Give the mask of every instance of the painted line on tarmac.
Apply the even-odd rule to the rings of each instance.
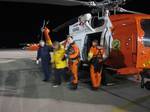
[[[119,111],[121,109],[125,109],[129,108],[129,106],[130,104],[130,107],[136,105],[146,109],[146,110],[150,111],[150,107],[145,106],[141,104],[139,104],[140,102],[145,100],[146,99],[150,98],[150,95],[140,98],[135,99],[134,101],[119,95],[109,91],[102,88],[101,89],[101,90],[108,93],[112,95],[120,98],[125,100],[129,102],[130,103],[125,104],[127,105],[121,106],[120,107]],[[118,112],[125,112],[121,110],[121,111]],[[114,112],[116,112],[115,110]],[[138,102],[139,102],[139,103],[138,104]],[[117,107],[117,109],[118,109],[118,108]]]
[[[32,71],[30,72],[34,71],[32,72],[37,72],[41,71],[41,69],[37,67],[38,68],[28,68],[20,69],[16,69],[12,70],[14,69],[10,70],[0,70],[2,72],[8,72],[6,71],[13,72],[11,71],[16,72],[20,71],[18,72],[23,71]]]

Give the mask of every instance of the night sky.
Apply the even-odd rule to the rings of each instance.
[[[0,48],[10,48],[21,47],[21,44],[30,43],[39,41],[40,29],[42,25],[43,19],[50,20],[48,27],[52,29],[68,20],[73,18],[81,14],[88,12],[90,8],[83,6],[79,6],[69,7],[43,4],[19,3],[4,2],[0,2]],[[128,2],[124,7],[123,5],[124,8],[137,11],[150,14],[150,0],[128,0],[131,2]],[[57,40],[62,40],[65,36],[66,30],[63,34],[62,31],[58,33],[52,33],[53,39],[54,41],[54,37]]]

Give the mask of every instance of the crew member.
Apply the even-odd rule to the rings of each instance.
[[[71,89],[77,89],[78,85],[78,66],[80,59],[80,51],[78,47],[74,41],[73,40],[71,36],[67,36],[67,43],[69,44],[68,48],[66,52],[66,57],[68,58],[68,62],[69,68],[72,74],[71,85]]]
[[[92,85],[92,89],[95,90],[96,90],[100,87],[101,83],[102,75],[101,77],[102,71],[102,64],[101,64],[103,60],[103,57],[104,51],[103,47],[98,46],[98,40],[94,40],[93,42],[92,40],[92,45],[88,54],[88,59],[90,62],[90,74]]]
[[[52,51],[52,47],[46,45],[44,41],[42,39],[40,42],[40,47],[37,53],[37,58],[36,62],[38,65],[41,58],[41,61],[42,69],[44,73],[44,77],[43,81],[47,82],[49,80],[50,76],[50,72],[49,67],[51,58],[50,57],[50,51]]]
[[[62,75],[64,79],[66,82],[66,76],[67,62],[65,58],[64,59],[65,54],[65,50],[63,46],[61,45],[60,44],[60,43],[56,41],[56,42],[53,43],[54,53],[53,51],[52,60],[51,61],[55,70],[54,69],[55,83],[53,86],[54,87],[59,87],[57,86],[61,85],[61,77]]]

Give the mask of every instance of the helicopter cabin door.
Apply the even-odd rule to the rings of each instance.
[[[98,40],[99,44],[101,40],[100,41],[102,32],[98,32],[98,33],[87,34],[85,39],[84,42],[83,52],[82,53],[84,62],[85,61],[87,61],[88,55],[88,51],[89,53],[90,48],[92,45],[92,41],[94,40]]]
[[[137,45],[138,50],[137,53],[138,51],[137,56],[137,67],[140,68],[150,68],[150,15],[149,17],[145,16],[147,17],[139,18],[138,21],[138,27],[139,25],[138,30],[138,47]]]

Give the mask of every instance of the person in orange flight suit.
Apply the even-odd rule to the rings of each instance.
[[[80,59],[80,51],[78,47],[74,41],[73,40],[71,36],[67,36],[67,43],[69,44],[68,48],[66,52],[66,56],[64,57],[68,58],[68,62],[69,70],[70,70],[72,74],[71,85],[71,89],[77,89],[78,87],[78,66]]]
[[[88,59],[90,62],[90,74],[92,85],[92,89],[94,90],[98,90],[101,84],[102,76],[101,77],[102,71],[102,65],[101,65],[103,60],[104,48],[99,46],[98,45],[98,41],[96,40],[95,39],[92,43],[92,45],[88,54]]]

